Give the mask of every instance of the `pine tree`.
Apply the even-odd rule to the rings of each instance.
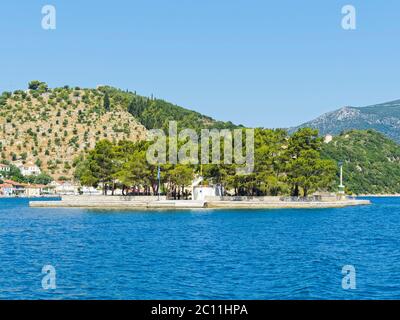
[[[106,111],[110,111],[110,101],[108,93],[106,92],[104,96],[104,108]]]

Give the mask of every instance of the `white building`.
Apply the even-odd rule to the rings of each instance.
[[[10,196],[14,194],[14,186],[11,184],[7,184],[3,183],[5,184],[0,184],[0,196]]]
[[[203,201],[206,200],[206,197],[219,197],[223,196],[223,192],[222,187],[221,185],[201,185],[199,184],[203,182],[203,178],[202,176],[198,176],[192,183],[192,200],[199,200]]]
[[[325,136],[324,141],[324,142],[328,144],[329,143],[333,140],[333,136],[329,134]]]
[[[194,200],[202,200],[202,201],[206,200],[206,197],[215,197],[222,196],[222,190],[221,186],[216,185],[218,186],[195,186],[193,187],[192,198]]]
[[[97,188],[91,187],[83,186],[81,189],[82,194],[85,195],[102,195],[102,192],[101,191],[96,189]]]
[[[4,164],[0,164],[0,176],[2,172],[3,173],[10,172],[10,166]]]
[[[25,196],[30,197],[38,197],[42,195],[42,189],[46,186],[42,185],[28,185],[26,186],[25,187]]]
[[[49,186],[53,188],[54,189],[54,193],[60,195],[78,195],[79,193],[79,187],[70,183],[71,182],[57,181],[52,181]]]
[[[15,165],[19,168],[19,169],[22,175],[24,176],[39,175],[41,172],[40,168],[38,166],[31,162],[29,162],[25,164],[19,163]]]

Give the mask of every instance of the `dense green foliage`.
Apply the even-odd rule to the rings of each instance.
[[[248,195],[252,196],[273,195],[307,196],[318,190],[332,190],[337,170],[335,163],[329,160],[321,159],[320,154],[322,143],[316,130],[306,129],[300,130],[290,137],[285,130],[255,129],[255,166],[252,174],[244,175],[237,174],[237,164],[193,164],[161,165],[162,192],[177,196],[188,197],[185,193],[185,188],[191,185],[193,179],[200,174],[205,178],[205,183],[221,184],[226,191],[235,195]],[[107,189],[114,190],[117,185],[125,192],[142,191],[146,193],[157,193],[157,166],[149,164],[146,158],[146,152],[151,143],[147,142],[133,143],[125,140],[115,144],[107,140],[102,140],[84,156],[78,157],[75,162],[75,177],[84,185],[103,186],[104,193]],[[187,142],[182,140],[179,146]]]
[[[43,93],[48,91],[48,85],[44,82],[42,82],[38,80],[34,80],[30,82],[29,81],[28,88],[29,90],[38,91],[39,93]]]
[[[322,154],[324,158],[331,159],[344,162],[344,182],[347,192],[351,192],[357,194],[389,194],[400,193],[400,146],[393,141],[387,138],[382,134],[372,130],[362,131],[354,130],[342,134],[334,138],[332,142],[324,145]]]
[[[110,111],[110,100],[108,92],[106,92],[104,96],[103,105],[103,106],[106,111]]]
[[[6,105],[7,101],[7,100],[11,95],[11,93],[9,92],[3,92],[0,96],[0,108]]]
[[[119,90],[108,86],[105,86],[98,89],[106,93],[115,102],[126,107],[129,113],[130,113],[142,124],[148,129],[154,129],[152,128],[168,130],[169,121],[177,121],[180,128],[189,128],[197,130],[205,128],[216,128],[220,129],[225,128],[230,129],[237,128],[237,126],[230,122],[217,121],[209,117],[194,111],[183,108],[160,99],[143,97],[131,92]]]

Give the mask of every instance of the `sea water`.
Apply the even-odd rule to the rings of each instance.
[[[44,208],[28,208],[29,199],[0,199],[0,299],[395,299],[400,297],[400,198],[374,198],[371,205],[336,209],[234,210],[139,211],[118,211]],[[343,272],[343,266],[354,266],[354,272],[351,276],[356,288],[346,290],[343,281],[349,275]],[[46,266],[51,266],[54,287],[45,286],[48,275]]]

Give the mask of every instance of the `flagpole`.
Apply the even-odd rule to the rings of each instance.
[[[160,201],[160,166],[158,166],[158,201]]]

